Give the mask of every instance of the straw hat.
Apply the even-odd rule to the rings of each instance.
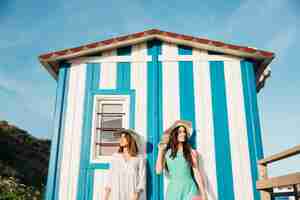
[[[164,131],[164,134],[171,134],[174,129],[180,126],[186,127],[185,128],[187,132],[187,137],[190,138],[192,134],[192,123],[191,121],[183,120],[176,120],[168,129]]]

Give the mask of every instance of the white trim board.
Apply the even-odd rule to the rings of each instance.
[[[182,61],[196,61],[200,62],[217,61],[226,61],[228,62],[233,61],[235,62],[241,60],[241,58],[236,57],[232,56],[222,55],[215,55],[202,54],[198,55],[178,55],[174,56],[166,55],[159,55],[159,56],[158,60],[163,62]]]
[[[133,56],[121,56],[113,55],[111,56],[107,56],[89,57],[83,57],[74,59],[67,61],[70,63],[106,63],[123,62],[145,62],[152,61],[152,56],[137,57]]]

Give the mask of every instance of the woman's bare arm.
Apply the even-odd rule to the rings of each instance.
[[[204,179],[204,175],[203,175],[199,165],[199,156],[197,152],[196,154],[194,149],[194,152],[192,156],[193,160],[193,170],[194,176],[198,186],[203,199],[204,200],[208,199],[207,198],[207,194],[205,188]]]
[[[165,162],[165,152],[167,145],[169,141],[170,136],[168,134],[164,134],[161,142],[158,146],[158,155],[156,163],[156,174],[161,174],[164,168]]]
[[[164,166],[165,158],[164,160],[165,153],[165,149],[164,149],[161,147],[159,147],[158,155],[156,163],[156,174],[158,174],[158,175],[162,173]]]
[[[204,183],[203,175],[202,175],[200,170],[196,168],[193,168],[194,175],[198,186],[203,199],[204,200],[205,200],[207,199],[206,194],[207,196],[205,188]]]

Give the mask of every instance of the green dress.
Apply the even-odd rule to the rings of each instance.
[[[199,195],[198,189],[195,182],[194,181],[191,174],[191,169],[188,163],[185,159],[182,151],[178,151],[176,156],[174,159],[170,158],[171,150],[167,150],[165,157],[169,172],[167,174],[168,179],[169,177],[169,182],[167,187],[166,196],[166,200],[191,200],[191,198],[197,195]]]

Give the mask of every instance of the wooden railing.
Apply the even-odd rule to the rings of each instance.
[[[296,200],[300,199],[300,195],[299,188],[297,188],[297,185],[300,184],[300,172],[288,174],[281,176],[268,178],[267,168],[268,164],[299,154],[300,154],[300,145],[299,145],[292,148],[277,154],[270,156],[258,161],[258,166],[260,178],[256,183],[256,185],[257,189],[261,191],[261,200],[274,200],[276,195],[273,191],[274,188],[278,188],[283,187],[292,186],[294,190],[293,192],[288,192],[285,194],[280,194],[283,195],[287,195],[294,196]],[[300,167],[300,162],[299,164],[299,169]]]

